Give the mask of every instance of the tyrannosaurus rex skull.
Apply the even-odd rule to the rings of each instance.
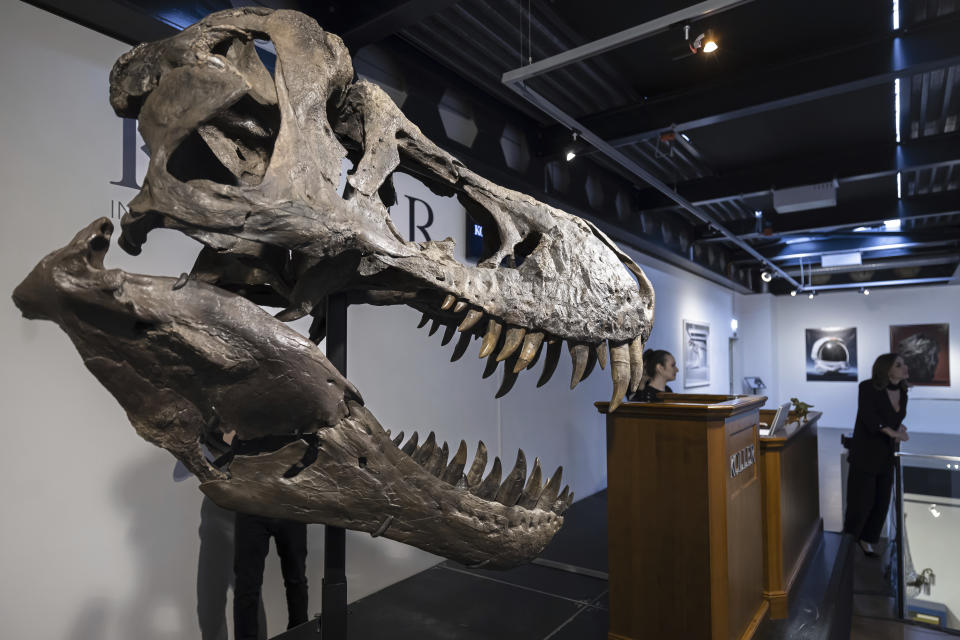
[[[331,524],[389,537],[473,565],[504,567],[531,559],[551,540],[572,498],[556,473],[544,484],[538,463],[528,478],[523,453],[503,480],[499,458],[483,479],[488,457],[482,442],[470,467],[464,442],[453,456],[433,438],[391,439],[365,407],[357,390],[330,364],[314,343],[323,336],[325,302],[331,294],[346,292],[372,304],[408,304],[461,338],[455,354],[482,335],[481,357],[489,357],[488,374],[506,360],[501,395],[546,351],[540,385],[552,375],[566,339],[574,365],[571,388],[610,353],[614,408],[640,380],[642,347],[653,322],[653,289],[639,267],[594,225],[479,177],[427,139],[377,86],[353,80],[350,58],[340,39],[297,12],[240,8],[216,13],[168,40],[140,45],[119,59],[111,75],[111,102],[118,115],[137,117],[151,157],[147,175],[122,222],[121,247],[136,255],[153,227],[177,228],[205,245],[191,273],[176,280],[102,268],[114,225],[97,219],[65,247],[47,256],[15,291],[14,299],[26,317],[52,319],[69,334],[89,369],[119,399],[139,435],[171,452],[201,479],[201,489],[221,505],[246,512]],[[473,267],[454,260],[452,242],[407,242],[392,225],[387,208],[393,201],[392,173],[398,170],[413,174],[437,193],[454,194],[493,239],[488,257]],[[281,436],[286,444],[257,455],[238,455],[224,468],[214,468],[202,455],[200,442],[233,429],[242,440]],[[253,40],[271,40],[278,56],[273,74],[262,64]],[[315,316],[310,341],[283,323],[309,314]],[[342,196],[337,191],[344,156],[355,164]],[[284,307],[274,318],[256,303]]]

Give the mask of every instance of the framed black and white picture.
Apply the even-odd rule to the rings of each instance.
[[[910,385],[925,386],[950,386],[949,355],[949,325],[945,323],[936,324],[890,325],[890,352],[899,353],[908,367]]]
[[[805,329],[806,381],[827,381],[856,382],[858,378],[857,359],[857,328],[850,328]]]
[[[683,388],[688,388],[706,386],[710,384],[709,338],[710,334],[710,327],[708,323],[695,321],[683,320]]]

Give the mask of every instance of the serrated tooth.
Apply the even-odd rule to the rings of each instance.
[[[478,497],[490,501],[495,496],[500,485],[500,480],[502,472],[500,458],[496,456],[490,473],[485,480],[475,487],[470,489],[470,492]]]
[[[540,496],[537,501],[535,508],[545,510],[551,510],[557,500],[562,478],[563,467],[561,465],[555,472],[545,486]]]
[[[441,474],[447,466],[447,462],[449,455],[449,446],[445,441],[441,447],[435,447],[431,456],[424,465],[425,470],[432,475],[439,478]]]
[[[472,309],[466,313],[465,317],[458,327],[458,330],[462,332],[467,331],[475,326],[483,317],[483,312],[476,309]]]
[[[596,348],[596,355],[597,361],[601,369],[602,370],[606,368],[607,360],[607,346],[605,342],[606,341],[602,341]]]
[[[466,301],[459,301],[454,305],[453,312],[458,313],[464,312],[462,311],[467,308],[468,304]]]
[[[458,360],[463,356],[469,345],[473,334],[467,333],[462,333],[460,336],[452,354],[450,362],[454,362]]]
[[[557,340],[548,344],[547,349],[547,353],[543,370],[537,383],[537,387],[543,386],[551,378],[557,367],[562,349],[562,340]]]
[[[616,347],[610,344],[611,374],[613,382],[613,392],[608,411],[613,412],[624,401],[629,385],[631,372],[629,346],[628,344],[623,344]]]
[[[415,451],[413,457],[414,461],[423,466],[429,461],[436,447],[435,433],[431,431],[428,436],[427,440]]]
[[[448,310],[454,305],[456,301],[456,297],[451,294],[447,294],[444,299],[440,307],[444,311]]]
[[[478,485],[482,478],[482,474],[485,469],[487,461],[487,450],[483,441],[479,441],[474,460],[466,476],[466,483],[468,487],[472,488]]]
[[[442,474],[441,479],[448,484],[455,485],[462,477],[467,458],[467,446],[464,440],[462,440],[456,453]]]
[[[631,341],[629,345],[629,354],[631,369],[629,388],[630,395],[636,393],[643,375],[643,349],[644,345],[641,335]]]
[[[518,373],[522,368],[518,369],[515,365],[519,359],[518,355],[514,355],[505,363],[504,376],[500,386],[494,398],[500,398],[507,394],[513,387],[518,377]]]
[[[518,373],[523,369],[529,366],[539,351],[545,335],[541,332],[535,332],[526,335],[520,353],[519,357],[514,367],[514,373]]]
[[[482,342],[479,357],[482,359],[490,355],[494,350],[500,338],[502,330],[502,325],[492,318],[488,323],[488,328]]]
[[[569,494],[569,486],[564,486],[562,491],[553,505],[552,510],[559,515],[563,515],[564,506]]]
[[[404,431],[400,431],[397,437],[392,440],[394,441],[392,441],[395,446],[399,448],[399,447],[403,440],[404,435]],[[388,435],[389,437],[389,433],[388,431]]]
[[[535,458],[534,466],[517,502],[518,505],[526,509],[532,509],[536,504],[542,491],[542,473],[539,458]]]
[[[509,357],[522,343],[526,330],[520,327],[512,327],[507,330],[503,347],[496,357],[497,361],[502,361]]]
[[[596,349],[588,346],[587,361],[584,372],[580,379],[581,382],[587,379],[595,368],[597,361]]]
[[[423,327],[429,322],[430,318],[427,313],[422,313],[422,317],[417,326],[417,330]]]
[[[440,320],[435,318],[432,323],[428,333],[429,337],[435,334],[441,325]]]
[[[526,474],[526,461],[522,450],[518,450],[518,456],[514,467],[500,486],[495,497],[495,501],[506,506],[510,507],[515,505],[521,494]]]
[[[456,332],[456,326],[452,324],[446,326],[441,342],[441,346],[448,344]]]
[[[401,450],[405,454],[412,457],[417,447],[418,439],[418,433],[414,431],[409,441],[405,444]]]
[[[572,360],[573,367],[570,386],[571,390],[575,388],[582,378],[589,358],[589,348],[585,344],[568,343],[569,352]]]

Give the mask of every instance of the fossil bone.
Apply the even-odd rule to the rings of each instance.
[[[431,335],[444,325],[444,344],[461,330],[454,360],[463,353],[482,319],[489,320],[481,348],[486,378],[504,361],[503,395],[548,342],[541,386],[554,372],[564,339],[575,362],[571,387],[588,374],[605,342],[611,349],[614,406],[639,377],[640,357],[653,322],[654,292],[640,268],[593,224],[481,178],[424,136],[376,85],[357,81],[343,41],[295,11],[248,8],[217,12],[167,40],[139,45],[119,59],[111,74],[110,99],[116,114],[137,119],[151,157],[142,188],[123,217],[119,246],[136,256],[154,228],[177,229],[205,246],[191,272],[175,280],[102,268],[114,226],[103,218],[82,229],[69,244],[44,258],[13,294],[25,317],[53,320],[69,335],[87,367],[120,402],[138,435],[172,453],[201,479],[201,490],[222,506],[251,513],[331,524],[398,540],[471,565],[505,568],[531,559],[551,540],[574,496],[566,487],[560,492],[560,470],[542,487],[539,460],[528,480],[523,451],[504,480],[499,456],[484,480],[488,452],[482,442],[466,475],[467,446],[462,442],[454,455],[431,433],[419,447],[416,431],[402,448],[403,432],[393,440],[364,406],[358,390],[335,369],[315,345],[325,335],[325,302],[331,294],[349,292],[374,305],[406,304],[420,311]],[[452,241],[408,242],[392,224],[387,209],[395,198],[391,175],[398,170],[412,174],[436,193],[454,195],[494,239],[492,253],[474,267],[454,260]],[[215,468],[201,455],[201,442],[230,429],[243,439],[283,435],[285,445],[257,455],[238,455],[222,469]],[[254,39],[272,41],[278,55],[273,75],[260,62]],[[315,316],[308,340],[283,323],[309,314]],[[337,190],[343,158],[354,164],[342,196]],[[284,309],[274,317],[260,309],[259,303]]]

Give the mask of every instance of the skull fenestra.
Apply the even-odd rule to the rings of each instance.
[[[25,317],[54,320],[68,333],[90,371],[118,399],[140,436],[170,451],[201,479],[201,490],[223,506],[242,511],[334,525],[381,535],[472,565],[507,567],[534,558],[557,531],[573,495],[561,485],[560,469],[547,480],[536,463],[528,478],[523,453],[505,477],[498,458],[484,479],[488,453],[481,442],[470,466],[464,442],[454,454],[433,438],[392,438],[364,407],[359,391],[332,366],[316,345],[324,334],[327,296],[346,293],[369,304],[405,304],[424,312],[423,321],[461,333],[455,355],[476,337],[489,374],[503,361],[503,393],[545,353],[540,385],[552,375],[566,340],[573,363],[572,387],[598,363],[611,369],[614,407],[640,379],[642,347],[653,322],[654,292],[640,268],[593,224],[481,178],[425,137],[377,86],[354,79],[350,57],[341,40],[301,13],[237,8],[216,13],[165,41],[141,44],[120,58],[110,76],[110,100],[118,115],[137,118],[151,157],[144,183],[123,219],[119,246],[136,255],[154,227],[176,228],[204,245],[191,271],[177,280],[104,269],[103,261],[114,227],[108,219],[95,220],[63,248],[45,257],[13,294]],[[454,260],[452,241],[408,242],[392,225],[387,209],[394,201],[393,172],[411,173],[436,193],[455,196],[487,232],[490,255],[474,267]],[[243,439],[290,435],[283,446],[215,468],[203,457],[201,443],[230,430]],[[271,41],[276,51],[275,70],[267,70],[255,48],[255,40]],[[309,340],[284,322],[314,315]],[[354,164],[342,196],[337,189],[345,156]],[[284,308],[273,317],[258,305]]]

